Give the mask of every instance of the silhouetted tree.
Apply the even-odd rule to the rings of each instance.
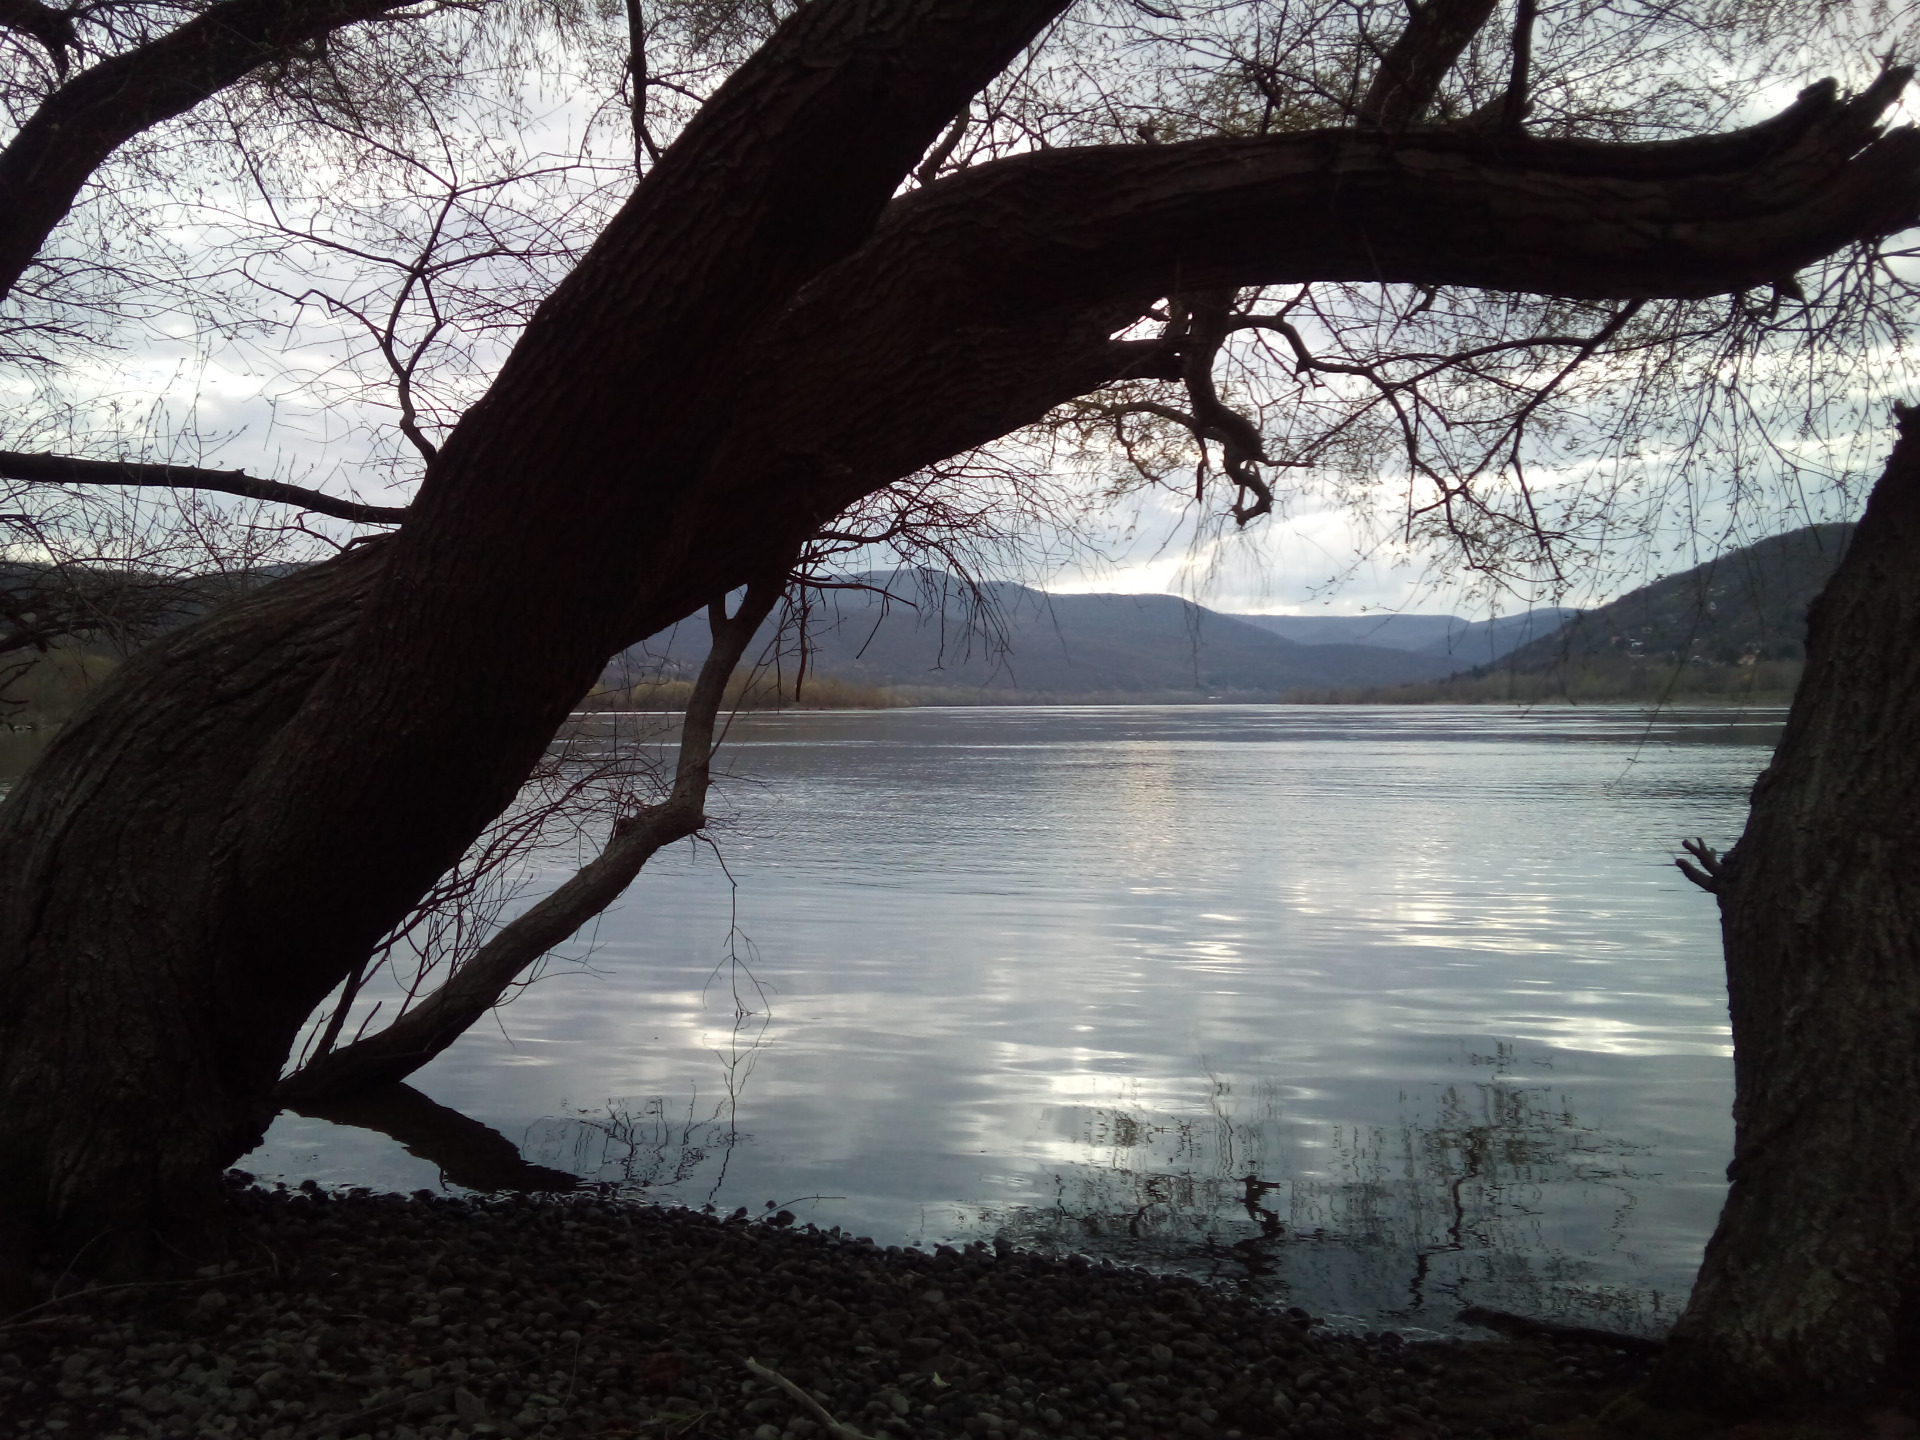
[[[703,104],[533,314],[480,398],[417,451],[425,463],[419,490],[394,532],[253,592],[135,654],[65,729],[0,810],[0,1212],[15,1237],[89,1254],[91,1264],[138,1269],[164,1253],[192,1254],[219,1243],[218,1173],[269,1119],[289,1047],[320,1005],[510,802],[608,656],[744,586],[764,598],[769,578],[849,505],[923,469],[1119,387],[1151,381],[1171,387],[1145,403],[1217,456],[1236,519],[1273,502],[1273,474],[1305,460],[1275,452],[1215,381],[1214,357],[1249,330],[1282,337],[1303,388],[1345,374],[1437,487],[1430,511],[1470,547],[1503,521],[1550,540],[1525,479],[1527,421],[1564,378],[1667,303],[1668,355],[1703,298],[1770,290],[1846,248],[1911,225],[1920,206],[1920,134],[1878,126],[1908,72],[1894,69],[1852,98],[1830,83],[1804,92],[1784,115],[1742,131],[1633,143],[1528,128],[1547,96],[1530,69],[1530,20],[1488,38],[1486,0],[1431,0],[1396,37],[1354,34],[1305,73],[1296,54],[1247,53],[1224,67],[1268,100],[1247,124],[1147,143],[1008,146],[953,168],[972,100],[1060,15],[1064,0],[815,2],[785,21]],[[22,275],[102,159],[136,134],[261,65],[303,62],[323,36],[388,12],[233,0],[60,81],[0,155],[6,274]],[[1805,1343],[1808,1312],[1753,1301],[1801,1275],[1780,1245],[1749,1252],[1737,1202],[1716,1245],[1752,1282],[1738,1293],[1705,1286],[1690,1324],[1755,1327],[1759,1342],[1695,1350],[1721,1395],[1779,1393],[1783,1382],[1859,1388],[1885,1375],[1908,1309],[1845,1312],[1846,1341],[1871,1358],[1848,1372],[1815,1370],[1832,1347]],[[1517,335],[1421,360],[1423,376],[1327,350],[1293,302],[1263,311],[1248,286],[1388,286],[1383,322],[1416,326],[1455,287],[1507,296],[1528,322]],[[1496,358],[1532,375],[1518,399],[1479,424],[1484,458],[1437,462],[1430,433],[1444,411],[1429,387]],[[1864,1072],[1816,1100],[1788,1086],[1805,1116],[1886,1114],[1871,1140],[1910,1168],[1918,1140],[1893,1109],[1852,1109]],[[1839,1281],[1890,1275],[1902,1305],[1916,1298],[1911,1255],[1852,1249],[1827,1257]],[[1441,88],[1461,68],[1500,83],[1470,110]],[[1766,1092],[1744,1089],[1744,1134],[1766,1129]],[[1897,1237],[1883,1225],[1836,1231],[1871,1247]],[[1046,139],[1059,117],[1022,113],[1032,138]],[[1911,933],[1862,934],[1869,956]],[[1730,333],[1765,306],[1734,304]]]

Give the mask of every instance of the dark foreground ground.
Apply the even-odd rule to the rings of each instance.
[[[241,1237],[233,1261],[183,1282],[77,1293],[0,1326],[0,1437],[227,1436],[298,1440],[458,1440],[462,1437],[718,1437],[722,1440],[824,1440],[849,1436],[1029,1440],[1033,1437],[1375,1437],[1386,1440],[1711,1434],[1713,1428],[1671,1417],[1647,1428],[1627,1395],[1648,1361],[1611,1345],[1537,1340],[1409,1345],[1392,1335],[1345,1336],[1184,1279],[978,1248],[922,1254],[782,1225],[570,1197],[478,1202],[237,1190]],[[1850,1424],[1743,1431],[1754,1435],[1902,1435],[1884,1416]]]

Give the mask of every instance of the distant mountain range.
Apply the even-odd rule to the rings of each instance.
[[[1330,699],[1382,701],[1577,698],[1632,699],[1686,692],[1790,689],[1803,651],[1806,609],[1835,567],[1853,527],[1825,524],[1770,538],[1654,582],[1592,612],[1552,606],[1476,623],[1445,615],[1283,616],[1221,613],[1179,598],[1156,595],[1050,594],[1008,582],[988,583],[977,600],[951,575],[909,570],[857,577],[872,588],[829,591],[809,617],[807,674],[820,681],[910,703]],[[626,653],[606,672],[605,684],[613,689],[689,680],[706,653],[706,626],[696,617]],[[790,678],[798,656],[790,636],[781,668]],[[774,644],[771,623],[760,639],[762,650]]]
[[[1446,615],[1286,616],[1223,613],[1166,595],[1053,595],[1006,581],[986,584],[979,604],[955,578],[930,570],[857,576],[874,589],[842,589],[818,599],[809,619],[807,669],[818,704],[975,703],[1314,699],[1369,702],[1595,700],[1783,696],[1798,680],[1808,605],[1830,577],[1853,530],[1833,523],[1777,535],[1651,583],[1591,612],[1550,606],[1477,623]],[[86,612],[85,632],[10,681],[0,715],[16,724],[60,720],[128,648],[290,568],[175,578],[91,571],[57,577],[41,566],[0,564],[0,596],[19,611],[72,602]],[[679,704],[706,651],[706,624],[697,616],[616,658],[603,675],[604,703]],[[798,654],[790,636],[779,666],[789,695]],[[771,623],[756,649],[773,647]]]
[[[1417,614],[1388,614],[1361,616],[1304,616],[1239,614],[1232,617],[1295,641],[1312,645],[1346,643],[1402,650],[1451,661],[1457,669],[1493,663],[1520,646],[1554,633],[1582,611],[1569,607],[1544,607],[1474,623],[1452,616]]]
[[[808,674],[852,685],[884,688],[921,701],[1005,702],[1080,699],[1268,699],[1338,687],[1390,686],[1445,677],[1545,632],[1574,611],[1556,611],[1475,624],[1451,616],[1283,617],[1223,614],[1180,598],[1157,595],[1050,594],[1005,581],[987,584],[980,604],[951,576],[925,570],[859,577],[877,589],[833,591],[808,622]],[[705,655],[705,624],[694,619],[628,652],[607,674],[609,685],[690,678]]]

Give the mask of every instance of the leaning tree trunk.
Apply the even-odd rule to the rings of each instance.
[[[0,1243],[18,1248],[34,1235],[95,1267],[141,1269],[204,1249],[219,1230],[218,1173],[260,1135],[288,1046],[302,1021],[507,803],[612,651],[755,572],[796,538],[735,505],[722,524],[703,523],[701,481],[729,425],[742,353],[808,280],[864,242],[901,177],[965,103],[1067,0],[824,0],[802,9],[719,89],[528,325],[486,396],[464,415],[432,462],[400,533],[268,590],[122,667],[0,808]],[[784,466],[789,476],[822,465],[802,455]]]
[[[0,811],[0,995],[0,1276],[23,1265],[47,1219],[86,1217],[60,1234],[61,1248],[107,1270],[139,1268],[148,1257],[148,1236],[164,1223],[170,1245],[188,1253],[210,1248],[218,1218],[219,1166],[248,1149],[271,1115],[263,1103],[290,1041],[301,999],[266,986],[244,990],[206,962],[218,838],[232,775],[247,768],[342,650],[387,548],[382,541],[259,592],[195,625],[167,635],[128,662],[84,715],[65,726],[43,758],[51,783],[21,783]],[[114,706],[115,691],[137,694],[139,705]]]
[[[335,1050],[327,1045],[275,1088],[275,1102],[293,1108],[337,1101],[396,1084],[425,1066],[495,1007],[526,971],[615,902],[653,855],[672,842],[693,835],[704,826],[717,718],[727,685],[753,637],[783,593],[788,570],[783,568],[750,584],[734,615],[727,616],[723,599],[709,605],[710,649],[692,689],[683,719],[674,783],[666,797],[616,821],[603,852],[550,894],[498,930],[439,987],[383,1029]],[[336,1027],[353,997],[350,992],[341,996],[333,1022]]]
[[[1665,1398],[1734,1410],[1827,1401],[1854,1403],[1920,1373],[1916,1326],[1920,1319],[1920,412],[1899,411],[1899,441],[1838,570],[1810,612],[1807,667],[1774,760],[1755,787],[1746,832],[1709,880],[1721,908],[1735,1047],[1736,1137],[1730,1193],[1694,1290],[1655,1379]]]

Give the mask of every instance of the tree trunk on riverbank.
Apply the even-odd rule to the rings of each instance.
[[[439,448],[401,532],[264,591],[132,659],[58,737],[0,811],[0,1237],[21,1245],[34,1234],[92,1267],[128,1271],[180,1262],[211,1245],[219,1224],[219,1170],[253,1145],[271,1115],[274,1083],[299,1025],[512,797],[612,652],[762,572],[828,514],[759,513],[739,495],[715,498],[700,486],[734,413],[741,353],[811,278],[864,243],[899,181],[975,91],[1003,67],[1066,0],[889,0],[805,7],[712,98],[525,330],[494,384]],[[780,451],[761,474],[804,513],[810,497],[799,480],[827,462]]]
[[[1920,412],[1901,411],[1898,443],[1837,572],[1810,612],[1807,668],[1774,760],[1756,785],[1745,834],[1710,879],[1721,909],[1735,1047],[1736,1139],[1730,1194],[1692,1296],[1655,1379],[1658,1395],[1733,1411],[1865,1398],[1920,1375],[1920,939]]]

